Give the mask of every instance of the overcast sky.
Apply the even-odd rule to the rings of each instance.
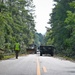
[[[35,28],[39,34],[40,33],[45,34],[46,30],[45,26],[49,27],[50,25],[46,23],[48,22],[50,18],[49,14],[52,12],[53,4],[53,0],[33,0],[33,2],[35,6],[35,13],[36,17],[35,20],[36,24]]]

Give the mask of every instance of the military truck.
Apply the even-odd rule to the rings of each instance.
[[[30,44],[26,50],[28,51],[26,52],[30,54],[35,53],[36,55],[36,45],[34,44]]]
[[[42,56],[42,54],[50,54],[52,57],[54,54],[54,49],[55,49],[53,45],[49,46],[41,46],[39,47],[40,51],[40,56]]]

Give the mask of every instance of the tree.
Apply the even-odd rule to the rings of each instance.
[[[73,15],[69,14],[68,15],[71,15],[69,18],[67,18],[67,13],[68,10],[73,11],[74,11],[72,7],[70,7],[69,3],[75,0],[53,0],[57,2],[55,5],[55,9],[54,7],[53,11],[51,15],[50,13],[51,19],[49,22],[49,24],[51,24],[52,29],[51,27],[52,33],[53,34],[51,34],[53,39],[54,39],[53,43],[56,47],[57,48],[56,52],[64,55],[68,56],[72,55],[72,51],[73,53],[71,46],[71,42],[74,41],[70,39],[72,35],[72,24],[71,26],[70,24],[71,22],[70,21],[68,25],[67,23],[66,25],[65,18],[67,22],[68,19],[73,20],[72,21],[74,20],[70,19],[72,15],[73,17]],[[70,53],[71,51],[71,55]],[[72,23],[73,24],[75,23]],[[70,28],[69,26],[70,25]]]
[[[33,42],[34,38],[35,28],[34,16],[33,12],[35,12],[30,10],[31,8],[33,11],[34,6],[32,0],[0,0],[1,1],[0,4],[0,26],[1,24],[0,33],[0,39],[1,37],[0,42],[0,48],[4,48],[6,49],[8,44],[10,43],[10,48],[14,49],[13,48],[14,44],[17,40],[18,41],[22,44],[21,45],[25,44],[26,47],[29,43]],[[7,52],[9,52],[8,50]]]

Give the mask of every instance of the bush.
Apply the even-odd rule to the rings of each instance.
[[[0,61],[3,57],[4,58],[3,54],[0,54]]]

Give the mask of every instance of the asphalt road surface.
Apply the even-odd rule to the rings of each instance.
[[[17,59],[13,58],[8,60],[4,60],[0,61],[0,75],[75,75],[75,63],[67,60],[61,60],[61,59],[49,56],[39,56],[39,54],[29,54],[31,55],[23,56],[22,56]]]

